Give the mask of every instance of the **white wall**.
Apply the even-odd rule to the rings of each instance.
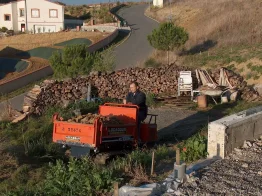
[[[163,7],[164,3],[164,0],[153,0],[153,5],[159,7]]]
[[[27,11],[28,29],[29,31],[34,30],[34,25],[42,26],[46,25],[51,26],[55,26],[56,31],[61,31],[59,30],[64,29],[64,10],[63,6],[44,0],[27,0]],[[35,8],[40,9],[40,17],[38,18],[33,18],[31,14],[31,10]],[[49,9],[57,9],[58,11],[58,17],[56,18],[50,18],[49,15]]]
[[[17,25],[18,31],[21,31],[21,24],[25,24],[26,26],[26,18],[25,16],[21,17],[20,16],[20,8],[25,8],[25,3],[24,1],[20,1],[18,2],[17,3],[17,12],[16,10],[17,14],[17,18],[18,20]]]
[[[12,29],[13,31],[13,24],[12,20],[13,22],[12,7],[10,3],[2,6],[0,6],[0,28],[5,27],[9,29]],[[11,21],[5,21],[4,18],[4,14],[11,14]]]
[[[48,27],[52,27],[51,30],[55,29],[55,31],[59,31],[64,28],[64,7],[60,5],[50,2],[46,0],[27,0],[27,12],[27,16],[28,30],[30,31],[34,31],[35,27],[35,25],[42,27],[47,26],[46,30]],[[26,16],[22,17],[20,17],[20,8],[25,8],[25,1],[16,1],[18,2],[14,2],[4,5],[0,6],[0,27],[4,26],[15,31],[21,31],[21,24],[26,24]],[[40,10],[40,17],[38,18],[32,18],[31,14],[31,10],[35,8]],[[56,18],[50,18],[49,13],[49,9],[54,9],[58,10],[58,17]],[[4,21],[4,14],[11,14],[11,21]]]

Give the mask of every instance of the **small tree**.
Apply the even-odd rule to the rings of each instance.
[[[184,28],[182,27],[176,26],[174,23],[170,22],[167,22],[160,24],[159,28],[153,30],[152,32],[147,38],[150,44],[150,45],[159,50],[167,51],[167,59],[169,65],[169,51],[173,50],[180,47],[185,44],[188,39],[188,34]]]
[[[95,71],[99,71],[103,72],[112,71],[115,69],[115,54],[113,50],[113,47],[111,47],[99,53],[96,53],[96,57],[94,62],[93,69]]]

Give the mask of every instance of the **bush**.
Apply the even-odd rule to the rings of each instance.
[[[192,162],[200,159],[201,158],[205,158],[207,155],[207,138],[199,133],[197,133],[185,141],[184,142],[183,144],[179,146],[182,150],[181,155],[181,159],[187,162]]]
[[[50,169],[47,174],[47,178],[45,181],[43,191],[46,195],[54,196],[59,195],[71,195],[82,196],[91,195],[89,196],[96,195],[111,192],[113,187],[113,183],[119,180],[114,176],[114,172],[107,167],[101,167],[97,165],[92,162],[87,158],[82,158],[81,160],[71,159],[67,165],[60,160],[56,162],[56,165],[51,165]]]
[[[0,32],[6,32],[8,29],[9,28],[3,27],[1,29],[0,27]]]
[[[101,52],[91,53],[87,52],[88,46],[83,44],[84,45],[77,45],[67,46],[63,49],[62,53],[58,52],[59,51],[53,53],[49,60],[54,71],[54,77],[60,79],[67,77],[76,77],[80,75],[88,75],[91,70],[99,71],[103,72],[110,71],[114,70],[115,66],[115,57],[112,47],[105,50]]]
[[[90,54],[87,50],[88,46],[83,44],[84,45],[78,45],[66,46],[63,50],[62,54],[58,51],[53,53],[53,54],[50,58],[50,62],[52,67],[54,71],[54,76],[57,78],[71,77],[75,77],[79,75],[82,75],[89,74],[96,58],[96,54]]]
[[[113,50],[113,46],[109,48],[100,53],[97,53],[96,58],[94,62],[93,69],[95,71],[105,72],[109,71],[113,71],[115,68],[115,55]]]

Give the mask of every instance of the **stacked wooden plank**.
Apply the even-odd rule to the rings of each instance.
[[[256,90],[252,87],[247,85],[247,83],[242,76],[234,72],[234,71],[223,68],[221,69],[214,70],[211,75],[215,80],[217,84],[222,85],[226,85],[230,87],[232,89],[237,89],[240,91],[242,99],[248,101],[253,101],[260,100],[261,98]]]

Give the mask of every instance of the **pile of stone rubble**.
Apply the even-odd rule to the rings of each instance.
[[[234,152],[224,159],[217,160],[211,164],[199,170],[187,174],[184,182],[178,182],[172,178],[172,174],[167,178],[166,178],[164,182],[144,185],[139,187],[124,186],[120,188],[120,196],[133,196],[137,195],[142,196],[148,195],[153,196],[163,195],[165,196],[188,195],[258,195],[262,195],[262,136],[260,139],[253,141],[245,141],[243,147],[234,149]]]

